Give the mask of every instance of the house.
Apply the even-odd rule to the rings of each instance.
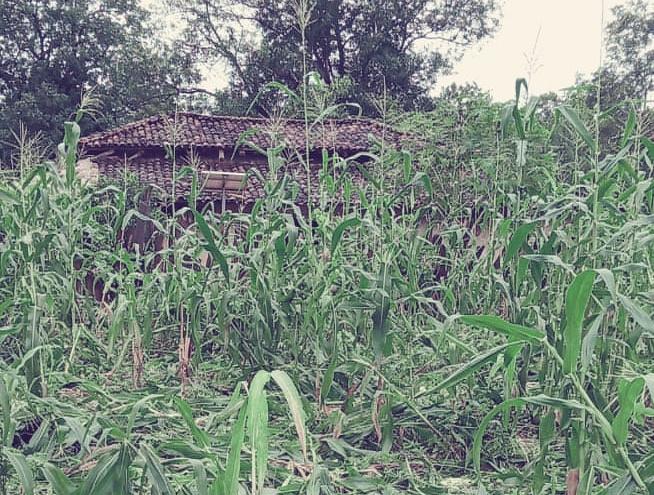
[[[308,204],[308,183],[313,184],[311,201],[318,204],[317,187],[320,172],[324,171],[353,185],[360,185],[366,180],[361,168],[366,166],[366,152],[372,149],[399,149],[408,137],[377,121],[362,118],[328,119],[307,126],[304,120],[204,115],[193,113],[177,113],[150,117],[111,130],[90,135],[80,141],[83,159],[79,163],[93,176],[116,180],[130,174],[142,185],[158,191],[165,197],[179,205],[187,204],[191,194],[194,174],[196,179],[197,201],[202,207],[209,204],[220,210],[248,211],[265,194],[263,181],[284,176],[289,179],[291,199],[296,205]],[[331,157],[356,158],[349,162],[340,161],[337,167],[331,162],[324,168],[324,150]],[[265,153],[271,149],[284,158],[277,168]],[[357,187],[338,187],[337,201],[348,201],[343,196],[345,190],[355,195]],[[310,156],[310,182],[307,177],[306,156]]]

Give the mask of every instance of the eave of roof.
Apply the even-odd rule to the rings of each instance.
[[[80,141],[86,150],[100,150],[112,148],[140,149],[149,148],[159,148],[173,144],[177,147],[214,148],[236,148],[242,144],[265,149],[280,144],[297,149],[305,149],[306,135],[305,121],[300,119],[272,119],[257,117],[245,117],[217,116],[183,112],[177,114],[157,115],[124,125],[114,129],[89,135]],[[349,118],[347,119],[328,119],[309,126],[310,149],[314,151],[325,148],[339,151],[356,152],[368,150],[376,139],[396,147],[411,140],[408,135],[395,131],[389,126],[377,121],[363,118]]]

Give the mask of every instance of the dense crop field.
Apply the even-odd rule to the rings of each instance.
[[[0,183],[0,492],[4,494],[281,494],[600,493],[607,494],[654,493],[654,184],[654,144],[647,114],[626,101],[615,112],[601,113],[573,95],[561,106],[524,98],[525,81],[516,82],[516,102],[503,107],[476,93],[454,95],[429,113],[383,113],[386,121],[421,138],[422,146],[409,154],[378,145],[368,153],[370,179],[356,206],[344,211],[334,199],[332,169],[346,165],[343,159],[326,153],[318,188],[322,200],[305,214],[289,199],[290,182],[280,173],[266,178],[266,196],[250,213],[215,215],[198,207],[191,196],[188,207],[157,209],[147,218],[135,208],[140,192],[130,180],[91,186],[75,175],[79,126],[68,121],[57,159],[49,161],[36,140],[21,135],[15,168]],[[157,234],[175,240],[159,251],[125,249],[124,230],[134,222],[150,222]],[[282,170],[289,155],[278,149],[266,152],[271,171]],[[307,126],[319,122],[339,109],[312,110],[304,104]],[[191,215],[195,223],[182,228],[179,218]]]

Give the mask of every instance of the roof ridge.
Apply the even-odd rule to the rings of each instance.
[[[282,120],[288,122],[292,122],[305,123],[304,119],[296,117],[270,117],[258,116],[236,115],[212,114],[188,111],[182,111],[180,112],[171,112],[156,115],[156,117],[161,116],[165,116],[182,115],[196,117],[206,117],[216,119],[221,119],[240,120],[245,121],[249,120],[264,121],[271,121]],[[358,121],[378,124],[383,125],[391,125],[374,118],[362,116],[349,116],[345,117],[329,117],[324,120],[335,121]],[[140,122],[146,119],[141,119],[135,122]]]
[[[305,119],[280,117],[244,116],[219,115],[207,113],[179,111],[152,115],[108,130],[96,132],[83,137],[80,142],[90,148],[96,148],[116,146],[150,147],[154,146],[161,147],[174,135],[175,142],[182,146],[200,146],[225,147],[235,146],[241,136],[249,130],[275,130],[275,134],[280,134],[289,145],[302,148],[305,141]],[[387,135],[387,141],[399,144],[405,134],[388,123],[361,116],[342,118],[330,117],[310,122],[310,137],[313,147],[332,147],[340,149],[355,150],[366,149],[370,135]],[[254,146],[269,146],[272,136],[254,138]]]

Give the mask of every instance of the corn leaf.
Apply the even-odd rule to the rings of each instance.
[[[246,418],[247,418],[248,407],[244,405],[241,408],[237,420],[232,429],[229,452],[225,471],[223,479],[223,495],[238,493],[238,483],[240,472],[241,451],[244,442]]]
[[[283,392],[289,407],[294,423],[298,438],[305,461],[307,460],[307,445],[306,440],[305,415],[300,396],[291,378],[283,371],[279,370],[271,371],[271,376]]]
[[[21,484],[24,495],[33,495],[35,488],[35,481],[31,470],[24,455],[17,451],[10,449],[5,449],[5,455],[14,469]]]
[[[334,253],[339,245],[340,241],[345,230],[348,229],[359,226],[361,223],[361,219],[354,217],[342,221],[334,230],[332,235],[331,244],[331,252]]]
[[[228,287],[230,284],[229,270],[226,258],[218,248],[215,242],[213,234],[210,228],[202,214],[195,210],[193,212],[196,223],[205,241],[204,248],[211,254],[213,258],[218,264],[226,280]]]
[[[514,339],[521,340],[525,340],[531,343],[537,343],[541,341],[545,338],[544,334],[539,330],[507,322],[496,316],[490,315],[463,315],[458,318],[467,325],[484,328],[507,336]]]
[[[585,143],[593,154],[596,152],[596,144],[594,139],[576,111],[573,108],[564,105],[557,107],[556,112],[564,117]]]
[[[566,293],[565,310],[566,322],[563,334],[564,342],[563,358],[564,360],[564,373],[568,374],[576,370],[581,350],[582,338],[582,325],[587,306],[589,301],[596,275],[595,270],[587,270],[576,276]]]
[[[511,239],[507,248],[504,259],[505,264],[509,261],[518,253],[519,249],[523,246],[526,241],[528,236],[536,227],[538,223],[532,222],[521,225],[516,230]]]
[[[265,390],[265,386],[270,379],[270,373],[260,370],[255,376],[251,383],[248,395],[247,408],[247,433],[251,443],[252,461],[252,495],[258,495],[262,493],[264,483],[267,471],[268,455],[268,409],[267,396]]]
[[[638,377],[629,382],[623,382],[619,390],[618,399],[620,407],[619,411],[612,423],[612,428],[615,439],[621,445],[625,444],[628,436],[629,428],[629,422],[633,415],[636,404],[640,398],[645,385],[645,381],[642,377]]]
[[[148,477],[157,494],[162,495],[176,495],[170,483],[166,477],[158,457],[147,444],[143,443],[139,450],[140,454],[144,458]]]
[[[61,469],[47,462],[42,466],[41,470],[44,476],[54,491],[55,495],[73,495],[76,489],[72,482],[66,476]]]

